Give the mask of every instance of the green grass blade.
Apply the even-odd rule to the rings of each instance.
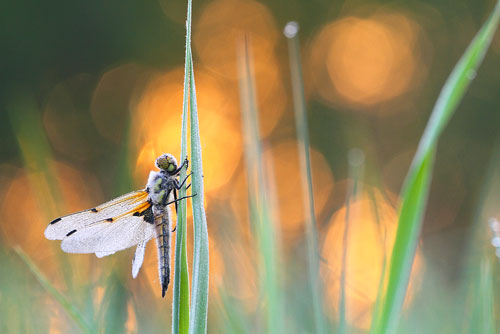
[[[33,98],[29,96],[21,97],[14,97],[8,105],[9,118],[11,125],[14,130],[19,147],[26,169],[41,176],[37,177],[30,175],[30,182],[37,195],[37,199],[41,208],[44,208],[44,214],[49,218],[55,216],[60,213],[57,207],[65,203],[64,199],[60,195],[60,191],[57,186],[58,182],[49,162],[52,158],[51,148],[43,128],[41,115]]]
[[[385,295],[380,308],[379,318],[375,317],[375,325],[373,328],[373,333],[391,333],[395,331],[397,323],[404,299],[414,257],[422,219],[425,209],[431,178],[434,155],[434,151],[431,151],[420,167],[412,177],[402,197],[403,202],[401,207],[397,232],[390,262],[388,283]]]
[[[406,178],[401,194],[402,202],[395,242],[390,262],[388,282],[385,295],[378,313],[374,318],[372,333],[393,333],[396,329],[408,284],[411,268],[414,258],[429,188],[434,157],[438,138],[457,107],[483,59],[498,25],[500,14],[500,1],[498,1],[492,14],[475,37],[453,70],[442,90],[431,115]]]
[[[189,333],[189,279],[187,253],[187,246],[186,201],[181,201],[178,206],[177,221],[176,247],[175,251],[173,300],[172,315],[172,334],[180,333],[185,334]],[[191,28],[191,2],[188,2],[188,9],[185,60],[184,91],[183,96],[182,130],[181,131],[181,154],[179,164],[187,157],[187,135],[189,95],[190,66],[191,52],[190,46]],[[179,198],[186,196],[186,186],[184,185],[179,192]],[[186,176],[186,169],[183,169],[180,174],[180,180],[184,180]]]
[[[319,278],[319,255],[317,231],[317,226],[315,214],[309,146],[309,136],[304,93],[301,64],[299,41],[297,36],[298,30],[298,24],[295,22],[290,22],[285,26],[284,33],[288,40],[288,45],[293,96],[296,126],[299,148],[299,153],[302,187],[302,199],[306,214],[306,240],[308,263],[309,287],[311,291],[311,301],[313,312],[315,327],[315,333],[326,333],[326,328],[324,315],[322,305],[322,287]]]
[[[209,245],[207,225],[204,203],[203,170],[202,165],[202,155],[199,131],[195,84],[192,58],[191,56],[190,67],[190,116],[191,144],[192,166],[192,193],[197,195],[192,198],[193,206],[193,227],[194,231],[192,289],[192,295],[190,313],[190,333],[205,333],[207,329],[208,297],[209,279]]]
[[[435,146],[438,138],[460,102],[472,80],[475,78],[477,71],[487,51],[498,25],[500,17],[500,1],[497,1],[496,5],[492,13],[470,44],[453,70],[442,89],[429,120],[421,140],[416,154],[413,163],[418,165],[425,159],[424,155]]]
[[[127,304],[129,297],[128,292],[117,272],[113,272],[107,279],[106,288],[103,300],[103,304],[100,310],[104,316],[101,321],[101,327],[105,329],[105,333],[125,333],[125,325],[128,316],[127,309]]]
[[[479,313],[481,317],[477,327],[474,331],[474,333],[497,333],[495,326],[494,295],[494,288],[493,290],[494,282],[491,267],[491,261],[487,258],[481,262],[479,286],[479,290],[476,295],[479,303],[478,307],[480,311]]]
[[[96,333],[96,329],[92,325],[87,322],[81,312],[62,294],[57,290],[41,272],[30,258],[17,246],[14,250],[27,266],[30,271],[37,279],[41,285],[63,308],[83,331],[87,333]]]
[[[338,333],[347,333],[348,331],[346,316],[346,288],[347,258],[349,246],[348,244],[350,224],[351,202],[355,202],[361,190],[361,186],[359,180],[361,179],[364,169],[364,151],[354,148],[348,152],[349,178],[348,176],[349,184],[346,196],[346,203],[345,224],[342,245],[342,252],[340,278],[339,316],[339,329]]]
[[[275,224],[271,219],[269,190],[264,181],[263,159],[258,124],[258,112],[253,69],[250,57],[251,52],[248,39],[245,39],[239,48],[238,63],[240,82],[240,94],[242,113],[242,122],[245,141],[245,157],[248,188],[250,219],[256,235],[259,269],[260,289],[264,299],[267,330],[261,330],[262,332],[275,333],[282,333],[284,326],[283,321],[284,315],[278,275],[277,252]]]

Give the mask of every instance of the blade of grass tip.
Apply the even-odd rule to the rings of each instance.
[[[280,288],[278,284],[277,263],[277,249],[275,233],[275,226],[270,217],[270,211],[268,197],[269,192],[264,181],[263,161],[258,124],[258,116],[253,69],[250,57],[249,43],[246,37],[238,47],[238,67],[241,105],[243,118],[242,123],[245,142],[245,159],[247,171],[249,206],[252,224],[255,228],[258,247],[260,288],[264,296],[266,311],[267,332],[274,333],[283,333],[283,319],[284,315]]]
[[[490,16],[476,35],[459,61],[453,70],[442,89],[420,142],[417,152],[414,159],[414,165],[421,161],[427,153],[435,144],[438,138],[460,102],[472,80],[476,77],[477,71],[488,49],[497,28],[500,17],[500,1],[497,1],[494,9]]]
[[[351,201],[356,199],[360,191],[358,182],[363,172],[364,158],[364,154],[362,150],[353,147],[348,154],[348,163],[350,184],[347,191],[346,198],[346,205],[345,224],[343,238],[343,247],[341,264],[340,279],[339,315],[339,333],[346,333],[347,331],[346,311],[345,292],[347,268],[346,267],[347,261],[349,228],[350,226]]]
[[[187,225],[186,221],[187,213],[185,201],[181,201],[178,206],[177,221],[176,247],[175,251],[173,301],[172,314],[172,334],[180,333],[185,334],[189,333],[189,297],[190,293],[189,288],[189,279],[187,253]],[[187,135],[189,96],[190,64],[191,54],[190,44],[191,28],[191,2],[188,2],[188,11],[186,25],[185,67],[182,120],[181,141],[181,149],[180,164],[187,158]],[[179,190],[179,198],[186,197],[186,184]],[[179,178],[183,181],[186,177],[186,169],[182,169]]]
[[[306,230],[306,244],[307,248],[309,284],[311,292],[312,306],[316,333],[326,333],[326,328],[324,314],[322,306],[323,302],[321,297],[323,289],[319,277],[319,255],[317,231],[317,226],[315,214],[311,167],[309,149],[309,137],[302,74],[299,42],[298,37],[299,25],[295,22],[288,22],[284,29],[284,34],[288,41],[292,87],[296,125],[298,141],[298,148],[300,161],[302,188],[302,199],[306,214],[305,224]]]
[[[390,263],[388,282],[380,313],[375,316],[372,328],[373,333],[391,333],[395,331],[405,296],[414,257],[429,188],[433,163],[437,141],[444,128],[456,109],[482,61],[497,28],[500,17],[500,0],[496,4],[493,12],[477,34],[451,73],[444,86],[433,110],[419,145],[401,192],[402,203],[397,230]]]
[[[198,120],[195,83],[192,58],[191,56],[190,61],[190,116],[191,144],[192,168],[192,193],[197,195],[192,198],[193,222],[194,237],[193,240],[193,260],[192,293],[189,330],[190,333],[205,333],[207,329],[208,297],[209,279],[209,245],[207,225],[204,203],[203,170],[202,165],[202,156]]]
[[[34,263],[22,249],[18,247],[15,247],[14,250],[17,254],[27,266],[28,268],[37,279],[41,285],[63,308],[83,331],[87,333],[96,333],[96,327],[87,322],[82,314],[77,307],[72,304],[66,297],[57,290],[41,272]]]

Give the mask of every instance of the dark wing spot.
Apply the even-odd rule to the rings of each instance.
[[[51,221],[49,225],[52,224],[54,224],[62,220],[60,219],[62,218],[58,218],[56,219],[52,221]]]
[[[67,237],[73,234],[74,233],[78,231],[76,230],[77,229],[73,230],[66,234]]]
[[[148,223],[153,224],[154,222],[154,218],[152,208],[152,206],[151,206],[143,212],[144,218],[144,220]]]
[[[95,208],[93,208],[89,211],[96,213],[99,211]]]
[[[113,222],[113,218],[107,218],[106,221],[111,222]]]
[[[152,224],[154,223],[154,219],[152,211],[152,206],[149,206],[148,208],[140,212],[138,211],[133,213],[133,216],[143,216],[145,221],[148,223]]]

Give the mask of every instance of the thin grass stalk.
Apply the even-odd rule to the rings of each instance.
[[[60,213],[57,207],[65,202],[60,193],[56,177],[49,163],[52,157],[50,146],[42,127],[42,121],[35,102],[32,97],[26,96],[14,98],[8,106],[9,116],[11,125],[14,130],[24,164],[26,168],[29,172],[30,182],[37,196],[41,208],[44,208],[44,214],[48,217],[55,216]]]
[[[245,158],[247,173],[249,200],[249,208],[252,224],[255,229],[258,255],[260,286],[266,308],[266,315],[267,333],[283,333],[283,314],[280,288],[278,284],[277,263],[277,249],[275,233],[275,227],[270,217],[270,210],[268,198],[269,191],[264,181],[263,159],[258,126],[258,114],[253,70],[248,36],[247,35],[238,47],[238,65],[240,96],[243,119],[242,123],[245,142]]]
[[[173,296],[172,319],[172,334],[180,333],[185,334],[189,332],[189,299],[190,295],[189,286],[189,278],[187,252],[187,214],[186,201],[181,201],[178,206],[177,218],[175,259],[174,266],[174,283]],[[181,140],[181,154],[179,163],[182,163],[187,157],[187,137],[189,94],[189,82],[191,75],[190,58],[191,60],[191,50],[190,46],[191,38],[191,2],[188,2],[188,11],[186,23],[185,69],[184,82]],[[186,197],[186,184],[179,190],[179,198]],[[182,169],[180,175],[180,180],[186,179],[186,169]]]
[[[339,334],[347,333],[346,308],[346,297],[345,289],[346,285],[347,263],[348,247],[349,249],[348,241],[350,224],[351,202],[355,201],[361,191],[359,181],[362,176],[364,167],[364,153],[359,149],[351,149],[348,154],[349,185],[347,190],[346,199],[346,206],[345,223],[342,246],[342,252],[340,278],[339,314]]]
[[[223,333],[251,333],[249,319],[245,315],[243,308],[242,309],[241,304],[234,301],[234,297],[228,295],[225,290],[221,285],[218,289],[218,294],[221,298],[218,298],[219,304],[219,308],[225,311],[223,314]]]
[[[104,333],[123,333],[127,330],[125,326],[128,316],[127,304],[129,297],[129,292],[124,285],[122,280],[117,272],[113,272],[107,279],[104,297],[102,306],[100,310],[104,316],[101,318],[102,320],[99,327],[104,329]]]
[[[477,332],[488,333],[497,333],[495,323],[494,300],[494,296],[495,296],[493,287],[494,285],[493,280],[493,276],[491,268],[491,261],[489,257],[483,259],[481,263],[480,282],[479,292],[477,295],[480,303],[481,315],[482,315],[480,324],[482,328]]]
[[[467,246],[467,261],[464,267],[462,276],[471,277],[463,283],[462,288],[473,302],[471,307],[473,311],[471,316],[467,318],[464,327],[468,328],[468,333],[497,333],[497,319],[495,319],[495,301],[495,287],[495,268],[500,262],[500,223],[497,219],[498,211],[498,200],[500,196],[500,136],[493,145],[490,160],[485,170],[474,217],[474,230],[472,240]]]
[[[500,17],[500,1],[498,1],[491,15],[477,34],[451,73],[442,90],[431,115],[404,183],[401,194],[402,202],[395,242],[391,256],[388,281],[386,291],[379,314],[375,315],[372,329],[372,333],[392,333],[396,330],[407,288],[412,264],[415,256],[417,242],[426,205],[430,182],[434,157],[438,139],[463,97],[471,81],[475,76],[497,28]]]
[[[44,289],[56,300],[75,322],[85,333],[96,333],[96,328],[87,321],[84,317],[82,313],[78,310],[76,306],[71,303],[64,295],[59,292],[41,272],[35,264],[23,250],[19,247],[15,247],[14,250],[21,259],[27,266],[30,271],[36,278]]]
[[[306,242],[308,262],[309,287],[311,292],[311,303],[313,311],[315,329],[315,333],[326,333],[326,327],[323,309],[322,291],[323,291],[321,283],[319,279],[319,252],[318,245],[317,226],[315,214],[314,197],[309,147],[309,136],[305,102],[299,40],[297,35],[299,28],[297,22],[289,22],[284,29],[284,33],[288,41],[288,45],[292,87],[295,117],[298,145],[302,191],[302,202],[306,213],[305,222]]]
[[[56,176],[56,172],[49,162],[52,161],[52,151],[42,124],[41,115],[39,111],[35,100],[31,95],[27,94],[26,95],[13,97],[7,107],[9,115],[9,120],[14,131],[21,155],[23,159],[25,169],[28,171],[29,181],[42,214],[48,223],[54,217],[60,215],[66,206],[66,200],[61,194],[60,186]],[[70,277],[70,265],[66,254],[57,251],[60,264],[65,281],[70,291],[73,291],[73,281]],[[60,248],[56,243],[51,243],[50,247]]]
[[[383,257],[381,267],[381,275],[379,279],[377,290],[377,294],[372,313],[374,314],[378,314],[381,304],[384,291],[384,286],[385,278],[387,274],[387,262],[388,258],[386,249],[387,237],[386,225],[381,224],[381,220],[377,203],[377,199],[375,194],[373,188],[368,190],[372,205],[372,209],[375,215],[375,220],[380,232],[381,232],[381,237],[380,241],[382,246],[383,253]]]
[[[207,224],[204,203],[204,190],[203,179],[202,156],[199,128],[197,106],[196,92],[192,56],[190,62],[190,115],[191,143],[192,167],[192,192],[197,195],[193,197],[193,227],[194,231],[193,260],[193,270],[192,295],[190,313],[190,333],[205,333],[207,329],[208,297],[209,290],[209,244]]]

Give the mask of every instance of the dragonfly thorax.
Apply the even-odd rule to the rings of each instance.
[[[171,174],[167,173],[163,171],[158,172],[154,171],[151,171],[149,177],[146,189],[147,189],[151,203],[156,207],[163,207],[167,204],[170,199],[173,189],[175,189],[178,182],[175,176]]]

